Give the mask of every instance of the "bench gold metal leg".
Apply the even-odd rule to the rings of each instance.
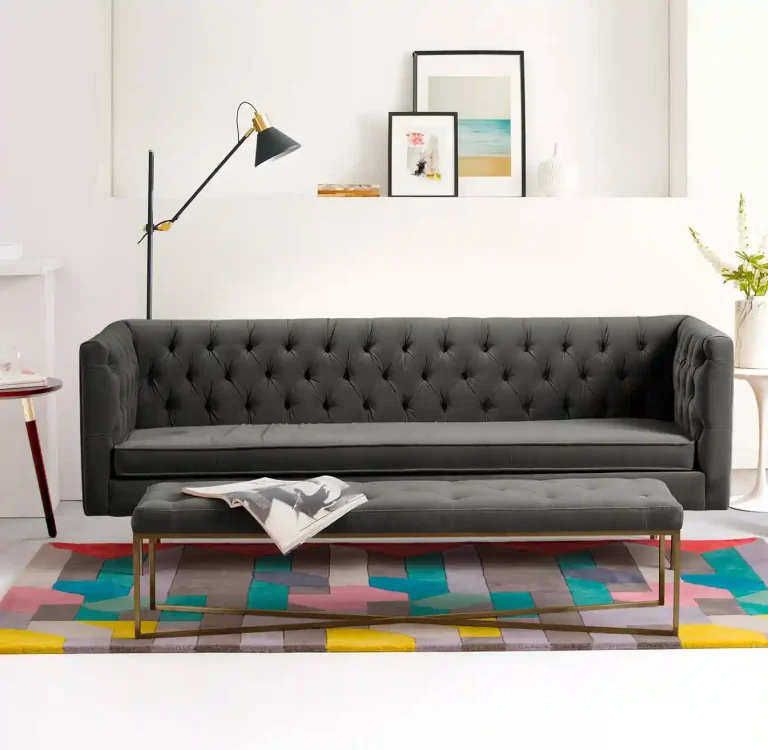
[[[404,623],[436,624],[450,626],[468,626],[553,631],[667,636],[677,635],[679,626],[680,572],[680,532],[654,534],[659,540],[659,596],[657,600],[590,605],[568,605],[536,608],[433,615],[382,615],[335,612],[314,612],[156,604],[156,554],[160,536],[146,537],[148,544],[150,606],[152,610],[220,614],[248,614],[279,618],[284,622],[246,627],[208,628],[197,631],[197,635],[214,635],[369,626]],[[555,613],[663,606],[665,602],[666,536],[671,537],[671,565],[674,578],[672,628],[619,627],[561,624],[497,619]],[[141,600],[140,581],[143,564],[143,542],[145,537],[134,535],[134,618],[136,638],[170,638],[190,635],[188,631],[170,631],[142,634],[141,629]],[[290,619],[301,619],[305,622],[292,623]]]
[[[141,586],[140,586],[142,570],[142,542],[141,537],[135,535],[133,541],[133,561],[134,595],[134,634],[137,639],[141,636]]]
[[[676,637],[679,633],[680,597],[681,563],[680,540],[680,534],[679,532],[672,535],[672,549],[671,553],[673,578],[674,582],[673,587],[673,614],[672,631]]]
[[[156,582],[155,578],[156,574],[156,550],[157,538],[150,538],[148,542],[148,555],[149,577],[149,598],[150,596],[149,606],[150,610],[154,610],[156,607]]]

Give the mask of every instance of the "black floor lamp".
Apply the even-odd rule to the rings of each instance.
[[[154,164],[154,154],[151,149],[148,153],[148,193],[147,222],[145,226],[145,234],[140,241],[147,240],[147,288],[146,292],[147,320],[152,318],[153,250],[153,235],[155,231],[168,231],[190,204],[247,139],[254,133],[258,133],[255,158],[255,167],[288,154],[300,148],[300,144],[272,126],[266,116],[258,111],[248,102],[243,102],[238,108],[238,112],[245,103],[254,110],[251,127],[240,138],[238,126],[238,139],[236,144],[181,207],[172,218],[155,224],[153,214]]]

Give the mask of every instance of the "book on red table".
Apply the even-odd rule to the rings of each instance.
[[[0,390],[7,390],[11,389],[29,387],[29,388],[46,386],[48,379],[44,376],[29,370],[15,371],[4,371],[0,368]]]

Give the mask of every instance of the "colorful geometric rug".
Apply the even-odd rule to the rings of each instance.
[[[144,611],[146,633],[183,628],[188,636],[164,639],[133,640],[131,550],[128,544],[45,544],[0,603],[0,653],[44,653],[208,651],[274,652],[289,651],[428,651],[689,648],[768,646],[768,544],[762,539],[682,542],[681,637],[574,633],[475,627],[401,624],[199,637],[198,628],[258,625],[276,620],[264,617]],[[658,597],[656,542],[579,542],[305,545],[286,558],[265,544],[163,544],[157,554],[157,601],[171,604],[388,614],[428,614],[644,600]],[[543,615],[541,621],[592,625],[666,627],[671,621],[671,606]],[[669,574],[667,602],[673,599]]]

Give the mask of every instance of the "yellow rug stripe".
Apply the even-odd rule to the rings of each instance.
[[[682,648],[710,648],[733,647],[763,647],[768,646],[768,637],[762,633],[743,629],[711,624],[680,624],[679,635]]]
[[[344,628],[333,628],[327,630],[327,652],[363,652],[367,651],[380,652],[403,652],[416,650],[416,643],[413,637],[401,634],[366,629]]]
[[[42,654],[63,653],[65,637],[21,630],[0,629],[0,654]]]

